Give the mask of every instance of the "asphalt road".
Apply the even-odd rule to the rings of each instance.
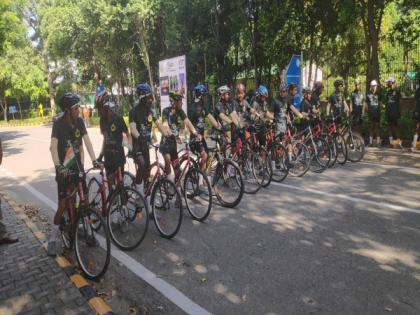
[[[363,163],[351,163],[331,169],[322,174],[309,173],[302,178],[288,178],[281,184],[274,184],[255,195],[246,195],[237,209],[226,209],[216,205],[206,223],[193,222],[186,213],[180,233],[172,240],[162,240],[152,223],[147,238],[139,248],[122,256],[116,251],[107,280],[115,282],[120,291],[133,299],[151,299],[153,305],[163,305],[154,312],[173,314],[188,310],[192,313],[241,314],[420,314],[420,168]],[[31,203],[42,209],[51,218],[57,198],[53,167],[49,151],[50,127],[0,128],[0,136],[4,143],[5,156],[0,171],[0,187],[23,203]],[[88,129],[96,151],[100,149],[102,139],[97,128]],[[139,266],[145,267],[151,274],[144,273]]]

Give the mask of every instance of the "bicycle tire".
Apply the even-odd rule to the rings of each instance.
[[[106,218],[107,225],[111,239],[117,247],[125,251],[129,251],[138,247],[142,242],[147,234],[149,222],[149,215],[148,206],[145,199],[141,193],[130,187],[122,187],[114,192],[109,199],[108,210],[108,214]],[[112,207],[117,202],[121,203],[114,208]]]
[[[306,174],[306,173],[309,169],[311,160],[310,157],[309,149],[308,148],[304,143],[300,141],[297,141],[292,143],[292,157],[293,161],[288,161],[289,166],[288,169],[289,174],[294,177],[301,177]],[[302,166],[300,170],[299,171],[296,167],[300,165]]]
[[[243,149],[239,157],[235,153],[233,160],[237,163],[240,168],[244,184],[244,192],[248,194],[254,194],[258,192],[262,187],[256,176],[254,166],[255,156],[253,152],[247,149]]]
[[[288,174],[288,170],[285,164],[287,157],[287,151],[283,144],[279,143],[280,142],[276,142],[271,145],[269,152],[271,160],[272,176],[272,180],[275,182],[281,182],[286,178]]]
[[[78,264],[84,275],[91,280],[97,281],[104,275],[107,270],[110,260],[111,243],[109,233],[105,226],[104,218],[95,210],[90,208],[83,209],[83,208],[78,211],[73,229],[74,250]],[[98,232],[90,228],[90,219],[93,214],[101,221],[101,225],[103,228],[100,233],[95,233]],[[97,271],[92,271],[93,265],[97,265],[93,261],[94,256],[101,256],[102,261],[98,266]],[[82,245],[86,244],[88,248],[85,254],[81,249]],[[86,262],[84,258],[87,258]]]
[[[327,142],[330,148],[331,156],[330,163],[329,161],[328,168],[331,168],[336,164],[337,160],[337,147],[333,137],[329,135],[324,135],[323,137]]]
[[[310,169],[314,172],[321,173],[327,169],[331,159],[331,151],[329,146],[326,140],[322,138],[318,137],[314,137],[312,140],[308,138],[307,145],[309,150],[311,154],[311,164]]]
[[[337,147],[337,163],[341,165],[344,165],[347,161],[347,148],[346,143],[344,139],[341,135],[338,135],[334,137],[335,143]]]
[[[173,238],[179,231],[182,221],[182,202],[181,195],[174,183],[166,178],[161,177],[154,186],[151,195],[151,200],[153,217],[155,225],[158,231],[162,237],[169,239]],[[175,212],[174,215],[175,227],[171,229],[165,230],[165,222],[160,222],[163,221],[163,214],[168,213],[168,205],[170,208],[171,202],[175,203],[172,208],[179,210],[170,212]],[[162,193],[166,194],[164,197]],[[172,199],[175,197],[175,200]]]
[[[264,188],[268,187],[270,184],[272,179],[273,173],[271,166],[271,160],[269,155],[266,149],[262,147],[258,147],[255,153],[256,153],[256,163],[254,163],[254,165],[262,167],[255,171],[257,172],[256,173],[257,177],[260,177],[259,181],[261,182],[261,186]]]
[[[365,144],[363,138],[360,134],[353,132],[351,136],[349,134],[346,139],[347,153],[348,160],[352,162],[358,162],[362,160],[365,154]]]
[[[185,177],[184,181],[183,190],[184,198],[188,212],[194,219],[201,222],[205,220],[209,215],[211,211],[212,207],[212,193],[210,183],[207,176],[198,168],[190,167]],[[193,202],[196,201],[200,202],[199,198],[203,195],[208,197],[208,201],[201,199],[203,203],[202,207],[204,211],[200,212],[196,211],[196,207],[193,206]],[[201,185],[200,180],[201,178],[204,185]],[[192,186],[188,187],[189,183]],[[208,203],[206,208],[205,203]],[[197,208],[201,208],[199,205]]]
[[[225,159],[217,165],[211,184],[217,198],[220,204],[224,207],[228,208],[232,208],[238,205],[241,201],[243,197],[244,191],[244,184],[242,175],[241,171],[239,167],[236,163],[229,159]],[[226,192],[229,187],[231,192],[237,192],[232,198],[230,201],[226,196],[227,196]],[[235,182],[235,187],[232,187],[231,182]],[[222,187],[219,188],[219,182]]]
[[[101,184],[100,184],[98,179],[94,177],[93,177],[89,180],[88,187],[88,197],[89,205],[99,212],[100,214],[102,211],[102,203]],[[94,219],[94,225],[93,227],[96,231],[100,229],[100,225],[101,221],[99,220]]]

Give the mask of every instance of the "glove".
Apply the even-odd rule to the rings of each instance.
[[[66,177],[68,174],[68,169],[64,166],[61,164],[56,166],[56,170],[60,176]]]
[[[93,162],[92,160],[93,167],[97,169],[102,169],[103,167],[103,163],[99,162],[101,161],[95,160]]]
[[[103,156],[102,152],[98,157],[96,161],[101,162],[103,161],[104,154]]]

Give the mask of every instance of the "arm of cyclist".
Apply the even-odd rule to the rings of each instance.
[[[199,138],[197,139],[201,139],[201,135],[198,133],[196,129],[193,125],[189,118],[185,118],[184,122],[186,126],[190,133],[197,137]]]
[[[220,112],[219,117],[225,124],[231,124],[232,122],[231,118],[226,115],[227,114],[221,113]]]
[[[240,121],[239,117],[236,111],[234,111],[229,114],[231,115],[229,115],[234,125],[238,127],[239,128],[241,128],[242,127]]]
[[[97,168],[101,168],[102,166],[100,162],[96,159],[92,144],[88,135],[89,134],[85,134],[83,137],[83,141],[85,145],[92,162],[93,167]]]
[[[303,118],[304,117],[302,113],[296,109],[297,108],[293,105],[290,105],[290,109],[293,113],[295,115],[300,118]]]
[[[60,175],[65,176],[67,173],[67,168],[60,163],[58,152],[58,139],[54,137],[51,138],[50,149],[51,155],[54,165],[56,169]]]
[[[216,120],[212,114],[210,112],[206,117],[214,128],[219,129],[220,129],[221,126],[220,125]]]
[[[344,111],[348,116],[351,112],[351,105],[348,105],[346,101],[344,100],[343,99]]]

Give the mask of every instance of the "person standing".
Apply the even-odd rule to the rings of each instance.
[[[345,113],[349,113],[349,109],[344,96],[344,82],[341,80],[337,80],[334,82],[335,92],[328,98],[327,115],[331,114],[336,118],[338,118]]]
[[[361,90],[361,81],[357,79],[354,83],[355,83],[355,88],[353,92],[351,93],[350,112],[353,118],[353,123],[357,130],[358,129],[360,128],[363,122],[362,117],[365,112],[366,104],[366,99],[364,94]]]
[[[414,136],[413,137],[412,147],[412,151],[416,151],[417,149],[417,145],[418,135],[420,132],[420,82],[419,85],[415,93],[415,100],[416,108],[414,114],[414,119],[416,123]]]
[[[321,107],[321,97],[320,97],[324,90],[324,87],[322,82],[320,81],[316,81],[314,85],[314,87],[312,93],[311,101],[314,113],[315,112],[319,112]]]
[[[398,121],[401,115],[400,108],[400,104],[401,94],[399,89],[395,87],[395,79],[391,77],[388,77],[385,82],[387,84],[386,101],[386,117],[388,124],[389,147],[392,147],[392,141],[396,136],[399,148],[402,148],[401,141],[399,136],[398,125]]]
[[[43,118],[44,116],[43,104],[41,102],[38,106],[39,117]]]
[[[5,226],[1,221],[3,219],[1,209],[1,200],[0,198],[0,245],[5,244],[12,244],[18,242],[18,239],[16,238],[11,238],[8,234]],[[0,139],[0,166],[2,163],[3,154],[1,138]]]
[[[377,142],[377,146],[380,147],[381,143],[380,134],[380,102],[379,89],[378,84],[376,80],[372,80],[370,84],[370,89],[366,96],[367,109],[369,121],[371,126],[369,132],[369,141],[368,145],[373,146],[373,136],[376,135]]]

